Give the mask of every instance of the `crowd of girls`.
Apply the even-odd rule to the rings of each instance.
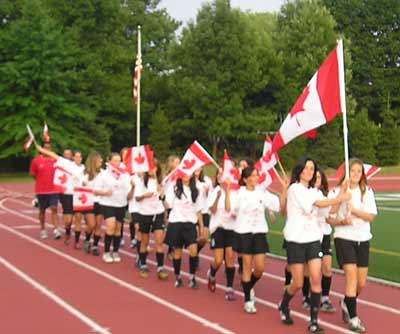
[[[195,276],[199,265],[199,253],[209,240],[214,256],[207,273],[209,290],[215,293],[217,272],[224,262],[226,282],[225,300],[232,301],[236,299],[233,287],[236,257],[240,268],[240,280],[244,295],[244,311],[251,314],[256,313],[255,287],[265,270],[266,254],[269,250],[268,239],[268,220],[274,219],[273,212],[279,212],[285,217],[284,244],[287,254],[287,265],[285,269],[285,288],[278,306],[279,315],[283,324],[292,326],[293,320],[290,314],[290,302],[294,295],[302,288],[304,297],[302,306],[310,311],[309,333],[324,333],[318,322],[318,311],[335,312],[335,308],[330,301],[329,294],[332,278],[332,259],[331,238],[332,228],[338,263],[344,271],[346,282],[344,297],[340,304],[343,319],[352,331],[363,333],[365,328],[357,314],[357,298],[366,284],[368,269],[369,241],[372,237],[370,225],[377,213],[373,191],[367,184],[362,161],[355,159],[350,160],[350,180],[342,179],[336,187],[330,190],[326,176],[313,159],[301,158],[293,168],[290,179],[280,177],[280,191],[276,193],[259,186],[259,173],[252,162],[242,160],[239,165],[241,176],[239,189],[233,189],[229,180],[223,179],[220,170],[211,178],[204,175],[201,167],[192,175],[183,175],[172,182],[172,177],[163,178],[160,163],[154,159],[154,168],[145,173],[129,175],[126,171],[123,161],[124,154],[112,153],[107,162],[107,167],[102,170],[103,160],[99,153],[93,152],[87,157],[85,166],[81,166],[82,154],[76,151],[70,158],[67,150],[62,158],[50,150],[37,146],[39,152],[56,160],[56,165],[70,172],[73,177],[61,199],[63,208],[66,245],[70,240],[72,221],[75,227],[75,248],[79,248],[81,216],[86,220],[84,251],[99,255],[99,240],[104,233],[104,250],[102,258],[107,263],[121,262],[119,251],[124,220],[129,220],[130,245],[137,248],[137,263],[140,277],[148,278],[151,273],[147,264],[150,236],[153,235],[157,268],[156,275],[161,280],[168,280],[168,274],[164,267],[164,243],[168,246],[174,270],[176,288],[182,288],[184,284],[181,274],[181,267],[184,247],[189,255],[189,287],[196,290],[199,286]],[[73,187],[77,184],[94,189],[94,209],[74,214],[72,199]],[[179,157],[172,156],[168,159],[166,175],[171,176],[179,163]]]

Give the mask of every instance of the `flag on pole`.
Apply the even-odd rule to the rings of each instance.
[[[241,175],[240,171],[236,168],[234,168],[234,164],[232,160],[231,161],[226,150],[224,150],[223,163],[223,173],[222,171],[221,181],[223,182],[226,180],[230,180],[231,188],[231,189],[236,190],[240,188],[239,183],[239,182]]]
[[[139,30],[138,37],[138,48],[135,65],[133,79],[133,100],[134,104],[138,104],[139,92],[139,87],[140,83],[141,73],[143,69],[142,62],[142,56],[140,46],[140,32]]]
[[[35,140],[34,136],[29,125],[27,124],[26,126],[29,137],[27,141],[24,144],[24,150],[26,153],[31,145]]]
[[[191,176],[195,170],[206,165],[214,162],[214,161],[210,154],[195,140],[190,146],[186,152],[182,160],[178,166],[178,177],[185,175]]]
[[[51,142],[50,141],[49,133],[47,124],[46,122],[44,123],[43,134],[44,142],[47,143]]]
[[[277,153],[272,151],[272,142],[271,138],[267,135],[264,142],[263,152],[263,156],[260,160],[261,165],[262,163],[262,169],[266,171],[270,170],[272,168],[276,165],[279,160],[279,157]]]
[[[343,66],[339,66],[341,62],[342,53],[338,43],[334,50],[328,56],[309,82],[296,102],[273,139],[272,150],[277,151],[296,137],[304,134],[314,139],[316,135],[316,129],[320,126],[327,123],[339,114],[343,112],[341,102],[341,93],[343,94],[344,79],[342,83],[341,77],[344,77],[343,71]]]
[[[71,185],[73,176],[70,172],[63,168],[58,166],[55,166],[55,170],[53,178],[53,183],[55,191],[59,192],[60,193],[64,193],[69,189],[71,189]]]
[[[74,187],[73,190],[73,212],[78,211],[78,212],[82,211],[86,211],[93,210],[94,206],[94,193],[93,189],[88,188],[84,187]]]
[[[368,164],[364,163],[363,165],[365,174],[367,179],[369,179],[371,178],[381,170],[381,167],[375,166]],[[336,172],[334,177],[338,179],[341,179],[344,174],[345,165],[344,161],[338,168]]]
[[[154,154],[149,145],[138,146],[129,148],[125,159],[127,171],[131,174],[135,173],[146,172],[154,168],[154,164],[153,160]]]

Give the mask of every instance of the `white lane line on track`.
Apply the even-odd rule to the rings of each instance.
[[[111,334],[111,332],[101,326],[93,320],[80,311],[52,292],[46,287],[35,280],[27,274],[19,269],[15,266],[0,256],[0,263],[24,281],[31,285],[34,288],[38,290],[47,297],[57,304],[66,311],[70,313],[77,318],[90,327],[93,333]]]
[[[79,260],[56,249],[28,236],[5,225],[0,222],[0,228],[42,248],[71,262],[78,266],[94,273],[133,292],[141,295],[161,305],[186,317],[199,323],[208,328],[214,329],[214,330],[224,334],[235,334],[235,333],[223,327],[216,323],[210,321],[187,310],[165,300],[134,285],[120,279],[104,271]]]
[[[400,309],[398,309],[378,303],[373,302],[359,298],[357,298],[357,302],[364,305],[381,310],[395,314],[400,316]],[[3,201],[0,201],[0,207],[4,210],[9,210],[9,212],[24,217],[33,221],[37,222],[38,221],[29,216],[23,215],[13,210],[7,208],[3,206]],[[284,278],[280,276],[264,272],[262,276],[266,277],[283,282]],[[344,298],[343,294],[333,290],[331,290],[330,293],[335,296],[340,298]],[[200,258],[202,258],[211,261],[214,259],[210,256],[200,253]],[[17,199],[9,199],[13,201],[20,202],[21,204],[28,205],[28,204],[24,202]],[[135,256],[131,254],[122,250],[120,252],[128,256]],[[187,253],[187,250],[183,250],[183,251]],[[152,239],[150,242],[154,242]]]

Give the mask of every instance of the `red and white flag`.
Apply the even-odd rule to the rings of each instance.
[[[74,187],[73,190],[73,210],[76,211],[84,211],[93,210],[94,204],[94,193],[93,189],[82,187]]]
[[[147,172],[154,168],[153,158],[154,154],[149,145],[138,146],[129,148],[125,160],[127,170],[130,174],[143,172]]]
[[[44,123],[43,134],[44,141],[45,143],[49,143],[50,141],[49,133],[47,123]]]
[[[239,183],[239,182],[241,175],[240,170],[234,167],[234,164],[232,160],[231,161],[226,150],[224,150],[223,163],[223,172],[221,176],[221,181],[224,182],[224,181],[230,179],[231,189],[236,190],[240,188]]]
[[[143,69],[142,63],[141,44],[141,40],[140,27],[138,27],[138,49],[137,54],[134,71],[133,78],[133,101],[135,105],[136,103],[137,105],[140,92],[139,93],[140,85],[141,73]]]
[[[125,168],[120,167],[110,163],[108,163],[106,164],[107,170],[117,181],[123,174],[127,174],[128,172],[129,171]]]
[[[69,187],[71,182],[72,182],[72,174],[63,168],[59,167],[56,167],[53,179],[54,190],[60,193],[65,193]]]
[[[381,167],[379,167],[364,163],[363,165],[365,174],[367,179],[369,179],[371,178],[381,170]],[[341,179],[344,174],[345,164],[346,163],[342,163],[338,168],[335,174],[335,178],[340,179]]]
[[[264,189],[265,189],[269,186],[276,180],[277,180],[279,176],[275,169],[276,168],[272,168],[267,170],[261,161],[263,159],[261,159],[255,163],[255,168],[258,170],[259,174],[259,179],[258,184]]]
[[[178,167],[178,177],[185,175],[191,176],[195,170],[214,161],[207,151],[195,140],[190,146],[186,152],[183,158]]]
[[[33,143],[35,139],[33,134],[31,130],[29,125],[26,125],[27,131],[29,136],[28,140],[24,143],[24,151],[27,152],[32,143]]]
[[[342,113],[340,92],[344,85],[339,78],[344,78],[343,67],[338,65],[342,62],[341,51],[338,44],[325,60],[319,69],[314,75],[303,91],[273,139],[272,150],[277,151],[296,137],[304,134],[311,138],[315,138],[316,134],[316,129],[320,126],[330,121],[339,114]]]
[[[268,171],[276,165],[279,159],[279,157],[277,153],[272,151],[272,142],[271,138],[267,135],[264,142],[263,152],[263,156],[260,160],[262,165],[262,170]]]

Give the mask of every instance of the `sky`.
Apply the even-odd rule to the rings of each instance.
[[[210,2],[210,0],[162,0],[159,6],[161,7],[165,7],[172,18],[181,21],[185,24],[189,19],[195,19],[198,10],[203,2]],[[231,6],[234,8],[239,7],[243,10],[249,10],[255,12],[269,12],[278,11],[280,7],[286,0],[231,0]]]

